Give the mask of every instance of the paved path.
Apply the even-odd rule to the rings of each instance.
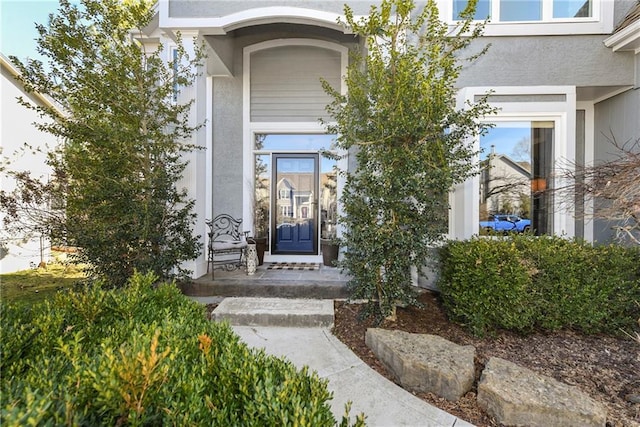
[[[308,328],[265,326],[232,326],[236,333],[250,346],[264,349],[269,354],[286,357],[299,367],[306,365],[318,372],[319,376],[328,379],[328,385],[334,396],[331,405],[335,418],[340,420],[344,412],[344,406],[347,401],[353,401],[351,413],[353,421],[355,414],[363,412],[367,415],[367,426],[426,426],[468,427],[472,425],[423,401],[380,375],[361,360],[325,327]]]

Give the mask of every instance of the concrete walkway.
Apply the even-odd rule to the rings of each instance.
[[[331,333],[332,323],[316,327],[302,327],[282,326],[296,321],[294,317],[286,317],[288,305],[294,313],[304,312],[307,306],[308,316],[313,316],[314,311],[326,315],[327,306],[333,307],[333,301],[271,299],[257,298],[230,298],[222,301],[214,313],[214,317],[230,320],[236,333],[250,346],[263,349],[269,354],[286,357],[298,367],[307,366],[318,373],[320,377],[328,379],[328,386],[334,397],[330,405],[336,419],[340,420],[344,412],[346,402],[352,401],[352,421],[358,413],[365,412],[367,426],[448,426],[453,427],[472,426],[466,422],[421,400],[374,371]]]

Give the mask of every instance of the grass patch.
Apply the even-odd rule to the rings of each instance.
[[[4,274],[0,275],[0,299],[5,302],[18,302],[33,303],[42,301],[52,296],[60,290],[69,289],[76,283],[86,277],[82,268],[73,264],[56,262],[48,264],[45,268],[30,269],[17,272]]]

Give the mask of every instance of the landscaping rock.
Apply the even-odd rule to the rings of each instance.
[[[508,361],[498,358],[490,358],[486,365],[479,382],[477,398],[479,406],[485,410],[501,424],[512,426],[542,426],[547,427],[560,426],[565,427],[574,426],[578,427],[605,426],[607,413],[605,407],[575,387],[564,384],[552,378],[537,373]]]
[[[408,390],[422,392],[431,392],[452,401],[457,400],[472,388],[475,372],[474,364],[475,350],[474,346],[459,346],[438,336],[425,334],[413,334],[405,332],[380,329],[367,329],[365,343],[374,353],[389,369],[403,387]]]

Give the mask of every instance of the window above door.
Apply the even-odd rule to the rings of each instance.
[[[254,145],[253,149],[257,151],[269,152],[278,151],[321,151],[330,150],[333,148],[336,136],[331,134],[307,133],[293,133],[289,134],[281,133],[270,133],[268,134],[256,134],[254,140]]]

